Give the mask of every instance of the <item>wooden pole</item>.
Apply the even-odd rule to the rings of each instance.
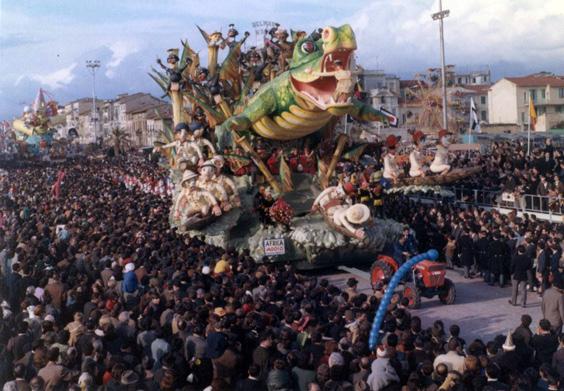
[[[279,183],[274,177],[266,165],[250,144],[246,137],[242,136],[235,130],[231,130],[234,136],[234,141],[247,153],[248,153],[275,192],[279,194],[282,194],[282,189]],[[219,105],[226,118],[231,118],[232,113],[230,108],[220,95],[215,95],[214,98],[215,102]]]
[[[219,47],[216,45],[211,45],[209,46],[208,47],[208,77],[212,78],[216,74],[217,70],[217,64]]]
[[[177,83],[173,83],[173,85],[171,85],[171,89],[169,93],[170,95],[172,105],[173,117],[173,122],[174,126],[183,121],[182,109],[183,107],[183,101],[182,94]]]
[[[336,147],[328,168],[320,182],[321,186],[325,189],[328,185],[330,179],[343,152],[344,147],[348,140],[348,136],[344,134],[340,134],[337,139]]]

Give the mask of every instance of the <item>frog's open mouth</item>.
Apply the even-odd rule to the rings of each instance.
[[[309,82],[301,81],[292,76],[290,77],[293,88],[301,95],[311,101],[318,107],[322,109],[335,106],[346,106],[351,104],[352,90],[348,91],[345,89],[337,89],[339,83],[353,84],[349,77],[338,81],[336,73],[340,71],[343,72],[350,69],[353,50],[347,49],[336,49],[335,51],[325,54],[321,60],[321,70],[317,78]]]

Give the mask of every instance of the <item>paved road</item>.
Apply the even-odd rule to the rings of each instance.
[[[460,325],[462,336],[468,341],[478,338],[489,341],[499,334],[506,334],[508,330],[517,327],[520,323],[521,315],[527,313],[533,317],[533,332],[541,318],[540,300],[536,293],[529,293],[527,307],[525,308],[511,306],[508,302],[512,292],[510,287],[502,288],[489,286],[480,279],[464,279],[460,271],[454,271],[448,270],[447,277],[454,281],[457,291],[457,298],[453,305],[442,305],[438,298],[429,299],[423,298],[421,308],[417,310],[412,310],[412,314],[421,317],[424,327],[431,326],[435,320],[442,319],[447,328],[454,323]],[[352,274],[343,272],[323,276],[337,286],[344,287],[347,280]],[[368,279],[356,274],[354,276],[359,282],[359,291],[368,294],[372,292]]]

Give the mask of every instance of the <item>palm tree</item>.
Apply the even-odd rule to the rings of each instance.
[[[114,152],[116,156],[122,153],[124,147],[130,144],[131,141],[128,133],[120,127],[116,126],[111,131],[111,139],[113,143]]]

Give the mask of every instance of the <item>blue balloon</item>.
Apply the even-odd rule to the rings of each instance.
[[[396,287],[401,281],[405,274],[409,272],[415,264],[427,259],[434,260],[438,259],[438,253],[434,248],[424,253],[420,254],[413,257],[400,266],[392,278],[382,299],[374,318],[369,339],[369,346],[371,350],[374,350],[378,342],[379,332],[386,313],[386,310],[390,303],[391,299]]]

